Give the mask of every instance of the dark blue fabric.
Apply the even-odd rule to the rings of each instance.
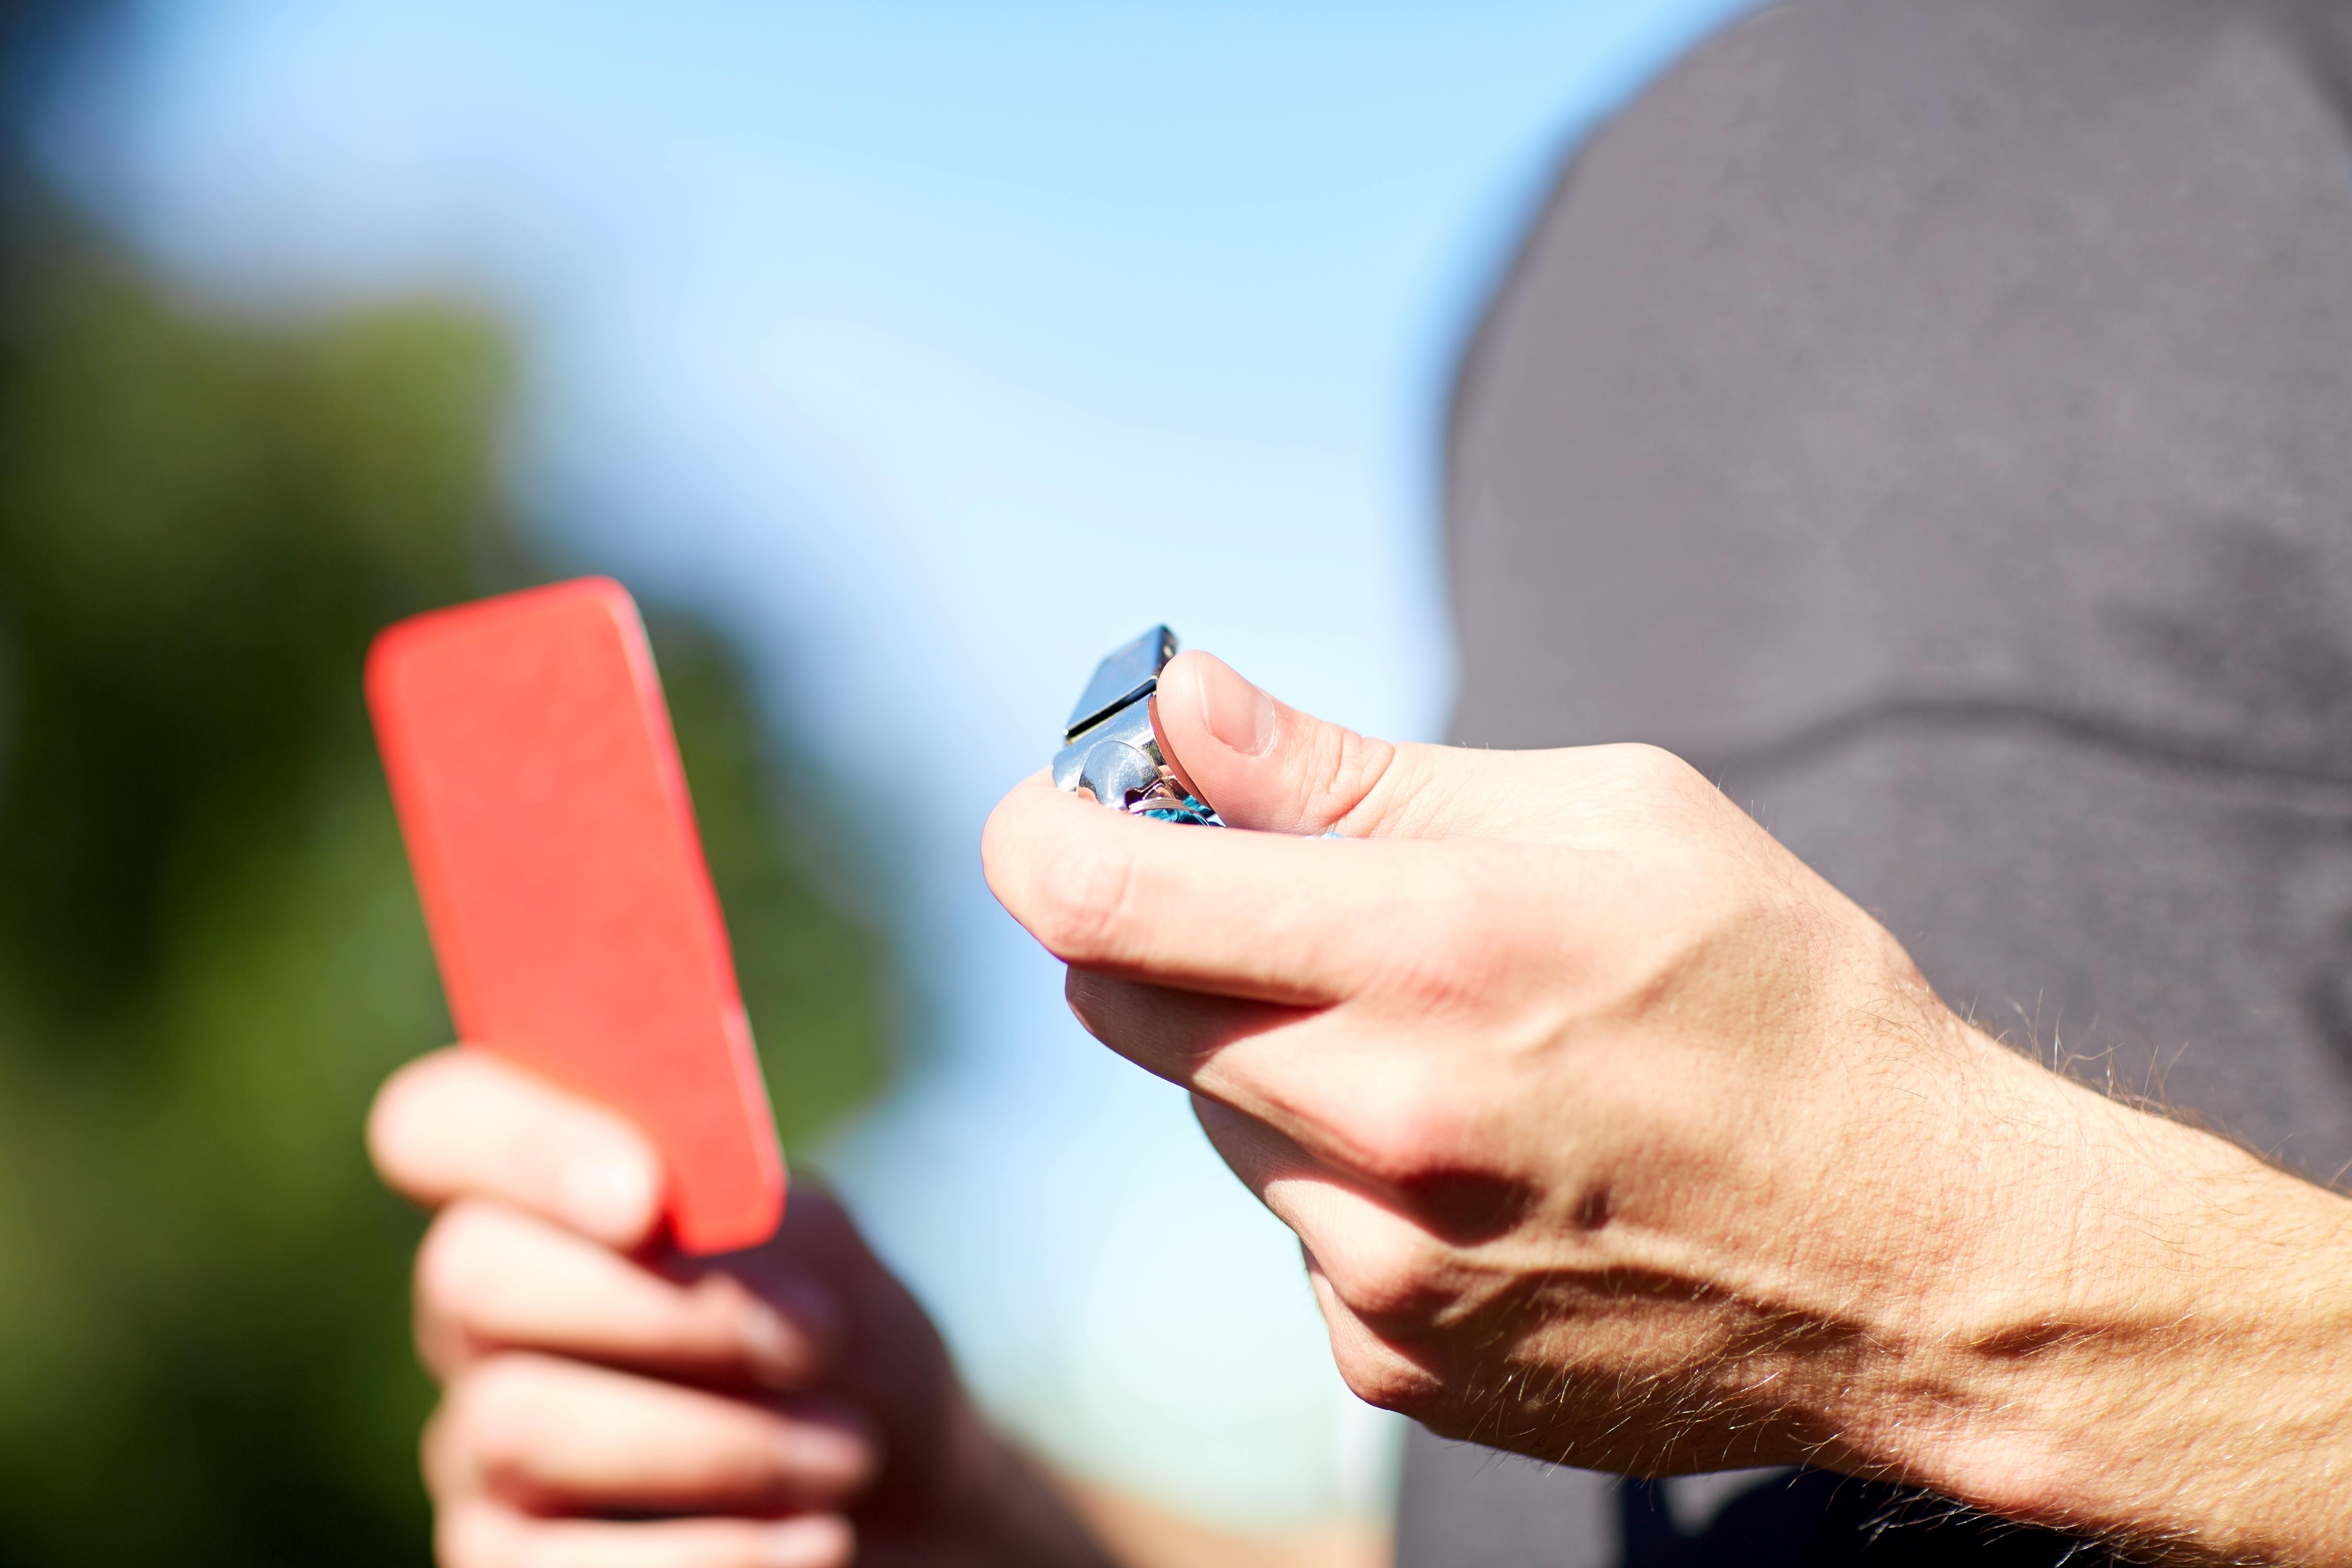
[[[1633,1480],[1618,1483],[1621,1558],[1623,1568],[1704,1568],[1734,1563],[1749,1568],[1933,1568],[1943,1563],[1989,1568],[2049,1568],[2070,1560],[2084,1564],[2106,1560],[2067,1536],[2006,1524],[1925,1494],[1818,1471],[1801,1471],[1786,1480],[1769,1483],[1733,1500],[1700,1531],[1687,1534],[1677,1529],[1659,1482]]]

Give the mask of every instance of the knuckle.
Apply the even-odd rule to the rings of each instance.
[[[530,1525],[519,1525],[509,1531],[500,1568],[578,1568],[584,1555],[577,1537],[567,1539],[545,1524],[535,1522]]]
[[[1646,793],[1660,794],[1680,793],[1705,782],[1680,756],[1664,748],[1644,742],[1624,742],[1611,747],[1611,760],[1617,776],[1625,786]]]
[[[854,1527],[844,1521],[820,1561],[822,1568],[847,1568],[857,1560],[859,1553],[858,1544]]]
[[[415,1266],[415,1285],[419,1309],[436,1319],[461,1325],[479,1319],[484,1298],[495,1289],[497,1265],[501,1255],[490,1233],[496,1225],[480,1205],[461,1202],[444,1211],[432,1224],[420,1246]]]
[[[1403,1357],[1371,1337],[1349,1336],[1333,1344],[1334,1363],[1346,1386],[1360,1399],[1376,1407],[1413,1416],[1429,1403],[1429,1379]]]
[[[1074,1017],[1095,1039],[1107,1043],[1117,1031],[1120,982],[1097,973],[1073,966],[1066,973],[1064,988],[1065,1001]]]
[[[1457,1160],[1463,1122],[1451,1095],[1430,1070],[1397,1065],[1359,1090],[1354,1102],[1334,1121],[1334,1128],[1345,1142],[1350,1163],[1377,1183],[1409,1187],[1452,1167]]]
[[[402,1065],[380,1086],[370,1106],[364,1127],[364,1142],[376,1173],[389,1184],[411,1195],[430,1196],[422,1190],[415,1143],[447,1076],[450,1052],[437,1051]]]
[[[1390,1226],[1368,1227],[1341,1245],[1318,1252],[1334,1291],[1353,1313],[1368,1324],[1398,1328],[1423,1324],[1432,1318],[1444,1299],[1445,1248],[1414,1226],[1402,1222]]]
[[[1612,781],[1630,813],[1653,817],[1662,815],[1680,820],[1696,814],[1711,815],[1724,804],[1724,796],[1706,776],[1678,755],[1661,747],[1642,743],[1629,743],[1612,748]]]
[[[1122,933],[1133,891],[1135,869],[1123,853],[1075,852],[1051,861],[1036,879],[1034,918],[1027,921],[1041,942],[1066,962],[1103,961],[1119,956]]]
[[[498,1355],[477,1364],[452,1381],[445,1404],[447,1440],[469,1468],[490,1479],[509,1479],[530,1472],[544,1446],[548,1426],[544,1380],[526,1358]]]
[[[1323,729],[1318,738],[1316,766],[1302,772],[1295,813],[1298,819],[1344,825],[1352,832],[1365,831],[1386,814],[1391,779],[1400,752],[1394,744],[1333,724]]]
[[[434,1531],[435,1554],[438,1568],[513,1568],[520,1562],[511,1524],[504,1524],[481,1507],[461,1505],[444,1510]]]
[[[450,1404],[446,1393],[425,1424],[418,1444],[419,1468],[428,1494],[447,1514],[459,1508],[470,1489],[470,1469],[457,1435]]]

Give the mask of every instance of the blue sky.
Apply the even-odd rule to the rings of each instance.
[[[989,1401],[1051,1453],[1186,1508],[1245,1523],[1377,1506],[1390,1435],[1337,1384],[1289,1239],[1214,1163],[1178,1095],[1108,1058],[1067,1020],[1056,969],[996,911],[977,875],[978,826],[999,793],[1049,755],[1057,722],[1099,653],[1160,619],[1298,704],[1391,736],[1439,733],[1452,676],[1435,523],[1436,433],[1450,359],[1561,146],[1738,0],[1577,0],[1445,5],[557,5],[549,0],[155,0],[92,52],[47,132],[50,160],[93,209],[193,290],[230,310],[297,314],[430,288],[488,301],[514,323],[526,360],[509,478],[565,558],[708,609],[752,652],[772,711],[869,825],[867,898],[911,983],[912,1071],[830,1162],[881,1242],[933,1304]]]

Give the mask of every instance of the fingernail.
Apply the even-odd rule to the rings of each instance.
[[[834,1516],[806,1516],[780,1521],[761,1528],[755,1538],[755,1562],[759,1568],[835,1568],[850,1562],[855,1550],[855,1537],[846,1521]]]
[[[573,1160],[563,1171],[562,1203],[566,1216],[579,1228],[602,1237],[633,1236],[646,1226],[656,1199],[652,1176],[641,1162],[624,1155],[593,1155]]]
[[[754,1374],[763,1385],[786,1390],[804,1383],[814,1370],[806,1338],[772,1309],[756,1302],[747,1307],[739,1325],[740,1337]]]
[[[849,1411],[802,1408],[775,1437],[779,1467],[798,1492],[820,1497],[835,1496],[864,1482],[871,1476],[877,1458],[874,1441],[864,1423]]]
[[[1276,709],[1271,698],[1220,660],[1204,656],[1199,683],[1202,720],[1213,737],[1230,749],[1245,756],[1261,756],[1272,744],[1276,728]]]
[[[790,1389],[805,1385],[818,1373],[823,1347],[830,1342],[838,1325],[838,1310],[828,1292],[801,1281],[782,1281],[765,1287],[766,1300],[752,1300],[740,1321],[740,1333],[755,1376],[770,1387]]]

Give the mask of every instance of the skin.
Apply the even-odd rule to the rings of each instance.
[[[380,1091],[367,1128],[372,1156],[389,1184],[438,1211],[418,1255],[415,1284],[417,1347],[446,1392],[424,1439],[424,1472],[436,1509],[436,1554],[445,1568],[834,1568],[852,1562],[888,1568],[1377,1568],[1385,1542],[1359,1530],[1322,1529],[1269,1538],[1241,1537],[1172,1517],[1112,1489],[1051,1475],[987,1426],[959,1383],[937,1332],[905,1288],[873,1257],[835,1200],[804,1178],[794,1184],[782,1233],[766,1247],[718,1259],[685,1259],[666,1247],[659,1225],[662,1173],[654,1150],[627,1122],[486,1055],[451,1047],[410,1063]]]
[[[938,1334],[905,1289],[872,1257],[838,1204],[805,1182],[793,1190],[782,1232],[765,1247],[716,1260],[683,1259],[661,1242],[659,1165],[627,1123],[483,1055],[451,1048],[411,1063],[382,1089],[368,1125],[371,1153],[390,1185],[439,1210],[419,1253],[415,1283],[419,1354],[446,1391],[424,1439],[424,1461],[443,1568],[833,1568],[848,1563],[945,1568],[1008,1564],[1108,1568],[1111,1563],[1037,1468],[985,1426],[957,1380]]]
[[[1677,760],[1641,746],[1510,754],[1386,744],[1297,713],[1204,656],[1183,655],[1161,677],[1154,720],[1171,759],[1240,832],[1155,825],[1029,781],[990,820],[983,861],[1003,904],[1069,965],[1073,1009],[1114,1050],[1190,1089],[1204,1130],[1235,1172],[1298,1236],[1339,1369],[1358,1394],[1454,1435],[1578,1465],[1655,1474],[1801,1460],[1926,1485],[2000,1515],[2105,1536],[2137,1554],[2197,1562],[2352,1563],[2352,1206],[2216,1138],[2105,1099],[2006,1049],[1944,1008],[1890,936]],[[691,1267],[659,1244],[659,1167],[625,1123],[478,1055],[450,1051],[412,1064],[379,1097],[370,1146],[391,1184],[440,1210],[417,1265],[418,1344],[447,1393],[425,1445],[445,1568],[788,1568],[833,1563],[1368,1564],[1377,1542],[1222,1539],[1044,1474],[976,1416],[927,1321],[822,1193],[796,1188],[783,1235],[761,1251]]]
[[[1154,722],[1172,762],[1241,833],[1172,826],[1117,814],[1033,778],[1003,802],[986,829],[984,866],[1003,904],[1069,967],[1070,1005],[1111,1049],[1191,1090],[1204,1131],[1240,1178],[1298,1235],[1339,1368],[1358,1394],[1448,1434],[1583,1466],[1653,1474],[1802,1461],[1932,1487],[1998,1515],[2105,1536],[2136,1552],[2200,1562],[2352,1563],[2352,1205],[2217,1138],[2110,1100],[2005,1048],[1945,1008],[1890,935],[1676,758],[1633,745],[1515,754],[1383,743],[1276,703],[1214,659],[1188,653],[1162,674]]]

